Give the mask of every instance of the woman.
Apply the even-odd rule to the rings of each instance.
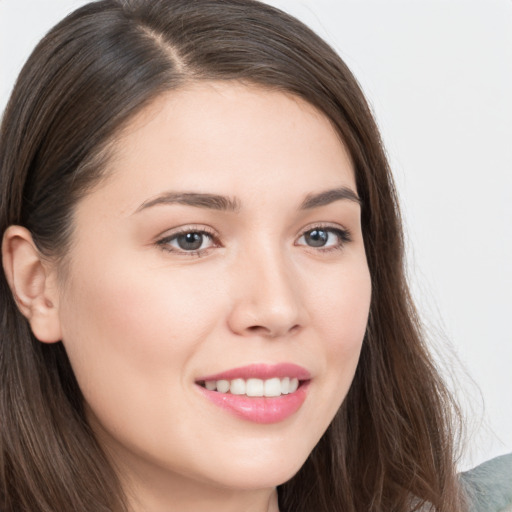
[[[391,177],[372,116],[353,76],[336,54],[306,27],[278,10],[252,1],[105,0],[84,6],[54,28],[35,50],[20,76],[3,119],[0,146],[1,229],[3,236],[1,386],[2,511],[149,511],[258,511],[465,510],[465,500],[454,470],[451,400],[426,351],[404,277],[400,221]]]

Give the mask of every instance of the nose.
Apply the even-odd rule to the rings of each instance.
[[[237,268],[236,274],[231,291],[232,305],[228,320],[229,327],[234,333],[247,337],[257,337],[272,338],[285,337],[298,332],[304,327],[307,319],[306,309],[303,304],[299,281],[290,264],[277,249],[259,250],[249,258],[243,258]]]

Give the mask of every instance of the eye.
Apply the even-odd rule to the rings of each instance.
[[[343,247],[343,245],[351,240],[349,232],[345,229],[329,227],[316,227],[307,231],[301,236],[297,242],[298,245],[306,245],[313,248],[317,248],[326,250],[335,249],[339,249]]]
[[[201,255],[203,252],[212,247],[215,246],[214,236],[206,231],[189,229],[168,236],[158,241],[157,244],[167,251],[177,253],[197,255]]]

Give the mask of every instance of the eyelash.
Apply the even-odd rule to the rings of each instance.
[[[186,257],[200,257],[204,256],[213,248],[221,246],[218,238],[214,231],[201,227],[188,226],[180,230],[162,238],[155,243],[164,251]],[[351,232],[347,229],[338,227],[334,227],[329,225],[318,224],[309,227],[302,232],[299,239],[316,230],[331,233],[337,236],[339,243],[332,246],[323,247],[305,246],[317,252],[326,253],[343,250],[346,244],[352,241]],[[177,249],[170,247],[170,242],[176,240],[179,236],[187,234],[197,234],[209,237],[212,241],[212,245],[206,249],[190,250]]]

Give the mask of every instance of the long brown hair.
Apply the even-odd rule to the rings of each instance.
[[[378,130],[357,82],[339,56],[306,26],[279,10],[252,0],[103,0],[83,6],[56,26],[38,45],[21,72],[3,118],[0,135],[0,233],[13,223],[28,227],[41,253],[56,259],[65,254],[71,231],[74,204],[107,172],[108,148],[123,125],[159,94],[198,80],[236,80],[298,95],[319,109],[332,121],[351,154],[355,167],[357,188],[363,204],[362,227],[373,290],[369,321],[358,368],[348,395],[329,428],[297,475],[277,488],[282,512],[406,512],[428,504],[432,510],[455,512],[463,510],[453,463],[453,403],[428,354],[404,275],[402,230],[395,191]],[[127,510],[116,475],[96,441],[85,419],[82,396],[61,343],[46,345],[35,340],[25,318],[19,313],[3,272],[0,277],[1,310],[0,349],[0,509],[4,512],[53,512],[57,511],[92,512]]]

